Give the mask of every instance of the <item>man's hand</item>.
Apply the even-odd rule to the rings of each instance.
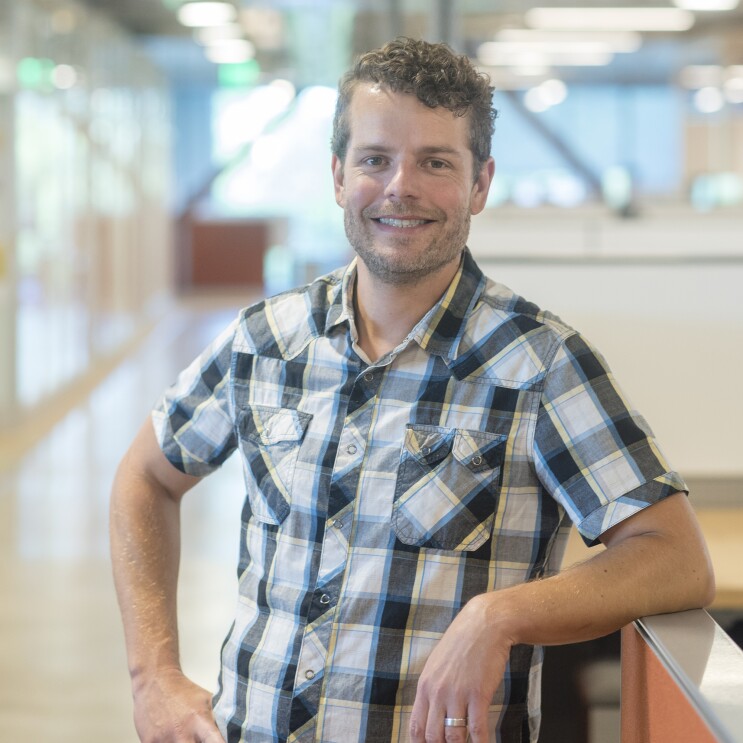
[[[454,620],[429,657],[419,680],[410,723],[410,731],[412,743],[466,743],[468,732],[473,743],[488,741],[488,711],[494,695],[502,680],[513,642],[490,609],[494,594],[486,594],[471,599]],[[443,727],[445,718],[468,718],[467,727]]]
[[[178,668],[160,673],[154,680],[135,685],[134,698],[135,708],[134,715],[137,732],[142,743],[225,743],[213,719],[210,693],[186,678]]]

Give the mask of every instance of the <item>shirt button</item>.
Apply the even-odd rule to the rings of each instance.
[[[373,374],[369,372],[366,372],[363,377],[366,382],[372,382],[374,378]]]
[[[357,447],[354,445],[349,445],[347,448],[347,452],[350,454],[355,454],[357,450]]]
[[[340,529],[344,526],[342,521],[338,519],[334,519],[332,522],[332,526],[338,529]]]
[[[431,451],[430,447],[426,446],[422,448],[422,453],[424,456],[428,456],[429,455]]]
[[[481,456],[475,456],[472,461],[475,466],[477,466],[481,465],[483,461]]]
[[[307,670],[304,675],[306,679],[310,680],[314,678],[315,677],[315,673],[311,670]]]
[[[321,604],[326,605],[330,603],[331,599],[331,597],[327,594],[323,594],[320,598],[320,602]]]

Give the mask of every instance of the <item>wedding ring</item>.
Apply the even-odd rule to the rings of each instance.
[[[468,718],[453,718],[446,717],[444,720],[444,727],[467,727],[468,723]]]

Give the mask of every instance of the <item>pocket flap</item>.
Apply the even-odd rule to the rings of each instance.
[[[450,454],[455,433],[455,429],[446,429],[423,426],[415,426],[409,424],[405,435],[404,450],[416,460],[421,463],[426,463],[430,468]]]
[[[240,421],[240,430],[242,435],[255,443],[268,446],[284,442],[297,442],[301,441],[312,418],[311,414],[291,409],[255,405],[251,405],[244,413]]]
[[[455,437],[453,447],[453,454],[458,461],[472,472],[499,468],[503,460],[503,451],[507,437],[503,435],[496,435],[464,430],[458,430]]]

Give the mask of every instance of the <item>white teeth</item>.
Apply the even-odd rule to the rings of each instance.
[[[379,218],[379,222],[385,225],[401,228],[413,227],[428,223],[427,220],[409,220],[389,218]]]

